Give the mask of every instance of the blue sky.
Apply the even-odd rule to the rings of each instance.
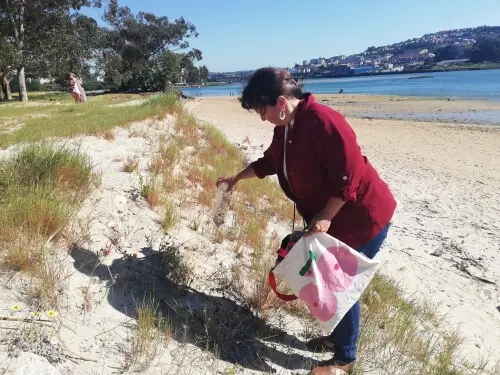
[[[130,7],[134,12],[141,11],[150,12],[173,19],[181,16],[195,24],[200,35],[190,42],[191,47],[199,48],[203,54],[202,64],[206,64],[210,71],[230,71],[256,68],[268,65],[286,67],[306,59],[361,52],[371,45],[379,46],[421,36],[426,33],[448,29],[489,25],[500,25],[500,0],[357,0],[251,0],[119,0],[119,5]],[[99,17],[103,10],[89,10],[90,15]]]

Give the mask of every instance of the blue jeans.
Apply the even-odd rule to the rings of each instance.
[[[360,318],[360,305],[358,300],[346,314],[330,335],[334,346],[334,359],[344,363],[350,363],[356,360],[356,344],[359,332]],[[372,240],[358,249],[356,250],[369,258],[373,259],[380,249],[387,236],[390,225],[389,224]]]

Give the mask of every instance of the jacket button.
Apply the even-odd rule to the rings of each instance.
[[[346,181],[348,177],[347,176],[343,176],[342,180],[343,179],[345,181]]]
[[[292,142],[292,140],[289,140],[290,145]]]

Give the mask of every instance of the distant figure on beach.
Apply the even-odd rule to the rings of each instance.
[[[72,96],[77,104],[82,103],[86,103],[86,95],[85,91],[82,86],[82,81],[73,73],[69,73],[70,89],[71,96]]]
[[[229,191],[241,180],[252,178],[263,178],[270,175],[277,175],[280,186],[287,197],[294,202],[299,213],[305,220],[309,233],[325,232],[372,259],[378,253],[388,233],[397,204],[392,192],[369,161],[362,153],[355,133],[341,113],[316,101],[312,94],[303,92],[303,87],[287,71],[274,68],[260,68],[253,73],[239,100],[243,109],[255,111],[263,121],[267,121],[274,125],[273,140],[263,156],[235,175],[218,178],[216,185],[226,183]],[[356,358],[356,346],[360,325],[360,306],[358,301],[346,314],[330,335],[315,338],[307,342],[307,348],[312,351],[326,350],[335,353],[331,359],[318,363],[313,370],[314,374],[334,372],[338,369],[351,372]]]
[[[339,90],[339,94],[342,94],[344,91],[342,88]]]

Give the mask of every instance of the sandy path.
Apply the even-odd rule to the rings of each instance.
[[[335,107],[347,115],[358,136],[365,153],[390,185],[402,205],[396,222],[381,257],[384,262],[384,271],[402,283],[409,294],[416,292],[439,305],[439,310],[453,326],[459,326],[466,340],[465,347],[469,355],[484,354],[491,348],[493,358],[500,359],[500,254],[500,127],[482,126],[468,126],[405,120],[352,118],[358,113],[365,111],[423,113],[439,112],[456,113],[477,110],[499,110],[497,103],[403,98],[398,101],[398,97],[350,96],[336,98]],[[197,99],[188,105],[197,117],[216,124],[232,142],[240,143],[248,136],[251,142],[248,152],[255,158],[269,145],[272,135],[272,125],[261,121],[257,115],[241,110],[235,97]],[[332,103],[332,95],[317,98],[326,103]],[[494,283],[490,284],[469,275],[481,277]],[[457,269],[457,264],[464,264],[462,270]],[[439,256],[430,255],[437,250]]]

